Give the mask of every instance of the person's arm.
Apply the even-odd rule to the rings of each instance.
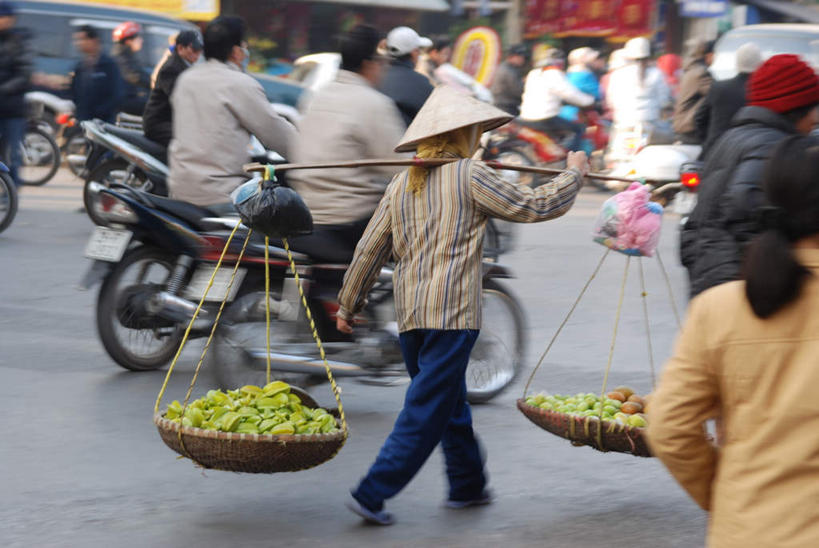
[[[297,134],[295,127],[274,111],[265,94],[261,85],[250,76],[245,75],[247,80],[233,87],[231,91],[232,97],[227,106],[240,123],[248,132],[257,137],[265,147],[287,157],[289,146],[295,141]]]
[[[719,388],[702,328],[715,311],[708,308],[708,294],[693,300],[685,323],[679,336],[673,356],[666,365],[659,385],[652,395],[648,407],[648,419],[647,436],[652,451],[700,507],[709,510],[718,457],[717,449],[706,436],[705,424],[708,419],[714,418],[718,410]]]
[[[363,309],[367,302],[367,296],[382,268],[392,254],[392,234],[390,204],[390,186],[380,202],[363,235],[356,247],[353,259],[344,277],[343,285],[338,297],[340,307],[337,313],[339,331],[350,332],[347,328],[351,326],[354,315]]]
[[[713,102],[714,88],[712,87],[707,94],[705,99],[698,108],[695,114],[694,122],[696,131],[701,141],[705,141],[706,137],[707,137],[710,120],[711,107]]]
[[[573,85],[564,74],[559,73],[559,76],[553,76],[552,91],[565,102],[580,107],[587,107],[594,103],[594,97],[582,92]]]
[[[19,41],[17,55],[13,57],[12,66],[12,76],[0,84],[0,96],[7,96],[18,95],[27,91],[30,85],[32,70],[32,60],[26,37],[19,36],[15,38]]]
[[[489,216],[515,222],[538,222],[560,217],[570,209],[583,182],[583,176],[588,168],[585,153],[570,153],[567,161],[568,169],[547,183],[533,189],[527,185],[510,183],[500,178],[495,171],[491,170],[482,163],[472,163],[471,186],[472,194],[478,208]]]

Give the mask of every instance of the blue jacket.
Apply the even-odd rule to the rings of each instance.
[[[592,71],[585,70],[583,71],[571,71],[567,72],[567,77],[570,83],[582,92],[593,96],[597,102],[600,98],[600,93],[599,82],[596,75]],[[570,105],[561,106],[560,117],[572,121],[577,121],[579,110],[578,106]]]
[[[88,67],[83,60],[76,65],[71,86],[71,95],[76,107],[75,116],[80,121],[98,118],[110,122],[114,121],[124,94],[124,87],[120,72],[115,61],[105,54],[101,54],[94,67]]]

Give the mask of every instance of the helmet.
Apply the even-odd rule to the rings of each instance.
[[[545,67],[553,65],[563,65],[565,56],[563,51],[555,48],[545,47],[535,48],[533,55],[534,63],[536,67]]]
[[[112,39],[115,43],[123,41],[136,36],[140,34],[142,30],[141,26],[135,22],[130,21],[119,24],[112,32]]]

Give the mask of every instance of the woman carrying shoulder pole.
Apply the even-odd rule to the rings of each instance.
[[[510,121],[511,115],[443,85],[435,89],[406,132],[395,151],[416,151],[419,158],[451,157],[460,160],[434,168],[415,166],[394,176],[358,245],[339,296],[338,330],[352,333],[355,315],[366,305],[366,298],[383,264],[392,257],[395,262],[394,279],[396,310],[402,351],[411,380],[402,409],[392,431],[366,476],[353,491],[348,507],[368,521],[389,526],[394,518],[384,510],[384,502],[404,489],[440,442],[443,448],[449,485],[447,507],[460,508],[489,503],[483,456],[472,428],[471,412],[466,400],[465,371],[481,325],[481,275],[482,241],[489,216],[517,222],[539,222],[559,217],[571,208],[589,165],[583,152],[569,154],[566,171],[538,189],[506,182],[482,163],[470,159],[479,146],[480,134]]]

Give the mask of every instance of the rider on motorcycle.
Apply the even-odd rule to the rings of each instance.
[[[268,148],[286,156],[289,145],[296,137],[296,129],[273,111],[260,84],[244,72],[244,64],[249,58],[246,39],[246,25],[240,17],[222,16],[209,23],[204,33],[204,53],[207,61],[194,66],[180,74],[171,97],[173,113],[173,138],[169,148],[170,171],[168,184],[172,198],[226,211],[234,211],[228,195],[247,179],[242,166],[249,162],[248,144],[253,134]]]
[[[138,23],[130,21],[118,25],[112,33],[112,39],[114,43],[112,50],[112,56],[119,66],[120,72],[125,84],[125,96],[119,108],[124,112],[135,115],[142,115],[150,89],[150,75],[144,69],[137,55],[143,46],[142,29]]]
[[[535,60],[536,67],[527,76],[522,99],[520,117],[538,130],[551,135],[570,133],[572,138],[567,147],[570,151],[581,150],[584,133],[584,128],[581,124],[567,120],[559,116],[561,107],[564,102],[581,107],[588,107],[594,103],[595,98],[591,95],[582,92],[571,84],[563,70],[564,65],[563,52],[552,48],[543,53],[541,57]]]
[[[291,152],[291,160],[300,163],[343,161],[358,159],[397,157],[393,149],[403,133],[404,127],[399,111],[390,98],[375,89],[384,71],[384,62],[375,51],[381,36],[373,27],[358,25],[340,39],[341,69],[334,81],[321,88],[310,102],[299,124],[299,133]],[[355,247],[378,204],[389,180],[400,169],[393,167],[364,167],[352,169],[295,170],[288,174],[288,182],[300,194],[311,211],[314,222],[313,234],[292,239],[293,248],[309,251],[314,258],[328,262],[347,263],[352,257]]]

